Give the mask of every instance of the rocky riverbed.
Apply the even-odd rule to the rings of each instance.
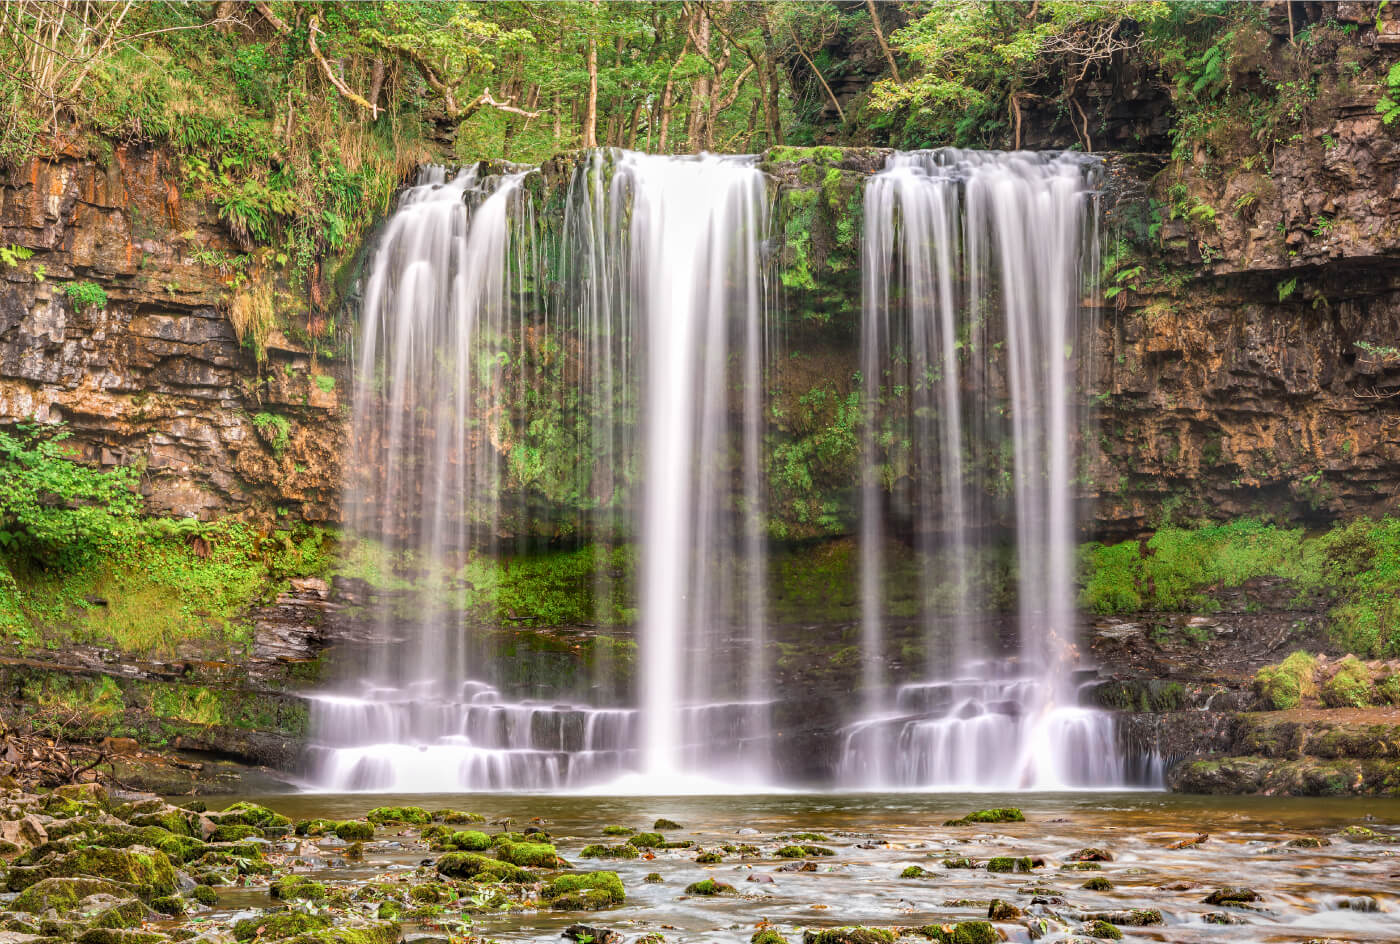
[[[971,809],[994,798],[941,795],[683,798],[481,796],[431,799],[292,795],[233,803],[220,811],[85,784],[34,793],[12,786],[0,801],[0,839],[6,863],[0,934],[5,943],[162,944],[167,941],[380,944],[488,940],[606,944],[751,940],[757,944],[889,944],[927,940],[975,944],[1003,941],[1393,941],[1400,898],[1400,802],[1237,800],[1221,804],[1151,793],[1024,796],[1021,808]]]

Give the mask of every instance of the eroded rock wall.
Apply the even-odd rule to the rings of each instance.
[[[27,247],[33,256],[0,266],[0,425],[32,420],[69,423],[75,444],[88,459],[105,465],[134,464],[144,469],[143,486],[150,512],[203,517],[252,509],[268,514],[277,507],[314,521],[335,518],[344,400],[335,365],[278,335],[271,340],[264,364],[239,341],[227,311],[232,300],[255,275],[255,258],[238,253],[212,207],[185,198],[165,152],[117,147],[105,165],[88,159],[35,160],[11,173],[0,173],[0,246]],[[80,305],[64,289],[79,282],[94,282],[107,294],[106,306]],[[259,414],[286,419],[286,443],[279,441],[277,420],[254,421]]]

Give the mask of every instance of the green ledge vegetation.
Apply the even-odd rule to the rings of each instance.
[[[1082,549],[1082,607],[1101,614],[1120,614],[1143,611],[1211,612],[1220,607],[1213,594],[1222,589],[1239,587],[1252,578],[1274,577],[1288,580],[1300,608],[1317,599],[1330,604],[1329,637],[1339,649],[1370,657],[1392,657],[1400,654],[1400,519],[1387,516],[1378,520],[1359,518],[1315,535],[1250,519],[1193,528],[1163,527],[1145,542],[1129,541],[1111,545],[1093,542]]]

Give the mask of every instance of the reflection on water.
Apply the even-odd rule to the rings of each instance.
[[[294,818],[361,816],[374,805],[403,805],[463,809],[522,825],[543,817],[561,854],[585,868],[615,868],[627,888],[627,906],[585,917],[588,924],[619,930],[629,937],[660,930],[669,942],[746,941],[758,921],[769,920],[789,934],[804,928],[853,924],[909,926],[986,918],[987,900],[998,897],[1030,910],[1032,893],[1065,900],[1045,906],[1062,914],[1136,908],[1159,909],[1165,926],[1123,929],[1126,939],[1185,942],[1281,942],[1333,937],[1356,942],[1400,941],[1400,844],[1352,843],[1335,835],[1339,828],[1358,823],[1400,838],[1400,800],[1198,797],[1153,793],[962,795],[947,793],[717,797],[510,796],[499,794],[452,796],[283,795],[253,798]],[[685,824],[667,838],[690,839],[709,849],[728,842],[767,845],[778,835],[799,831],[823,832],[837,855],[819,860],[815,872],[780,872],[780,860],[730,857],[717,866],[695,864],[695,850],[658,850],[655,860],[610,861],[603,866],[577,857],[583,845],[599,841],[602,826],[615,823],[647,829],[660,816]],[[553,942],[579,915],[523,912],[478,918],[475,933],[503,941]],[[337,877],[367,879],[393,868],[417,865],[426,856],[421,846],[371,845],[366,863]],[[981,862],[998,855],[1044,856],[1050,864],[1031,875],[942,868],[943,858],[967,856]],[[980,827],[944,827],[943,822],[977,808],[1019,805],[1028,822]],[[1263,896],[1256,909],[1224,909],[1201,902],[1208,892],[1223,885],[1248,885]],[[1057,864],[1086,845],[1108,849],[1115,857],[1098,872],[1061,871]],[[735,899],[684,898],[683,887],[706,876],[730,883],[742,893]],[[1289,839],[1327,836],[1332,843],[1320,849],[1288,847]],[[1234,926],[1206,923],[1205,914],[1226,911],[1245,922]],[[1085,879],[1107,877],[1115,887],[1103,892],[1081,889]],[[1013,942],[1030,940],[1021,923],[1002,923]],[[907,865],[921,865],[931,873],[915,880],[898,877]],[[1170,850],[1172,842],[1208,833],[1200,845]],[[665,877],[659,885],[642,881],[650,871]],[[228,905],[255,905],[246,894]],[[765,875],[774,881],[748,881],[749,875]]]

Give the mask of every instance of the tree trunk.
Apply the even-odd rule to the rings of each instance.
[[[896,62],[882,30],[876,5],[875,0],[866,0],[867,6],[876,38],[884,56],[891,70],[893,79],[897,82],[902,82]]]
[[[597,147],[597,106],[598,84],[597,43],[596,35],[597,21],[596,16],[594,22],[591,26],[588,47],[587,65],[589,77],[589,83],[583,133],[583,148]],[[600,0],[593,0],[595,15],[600,5]]]

